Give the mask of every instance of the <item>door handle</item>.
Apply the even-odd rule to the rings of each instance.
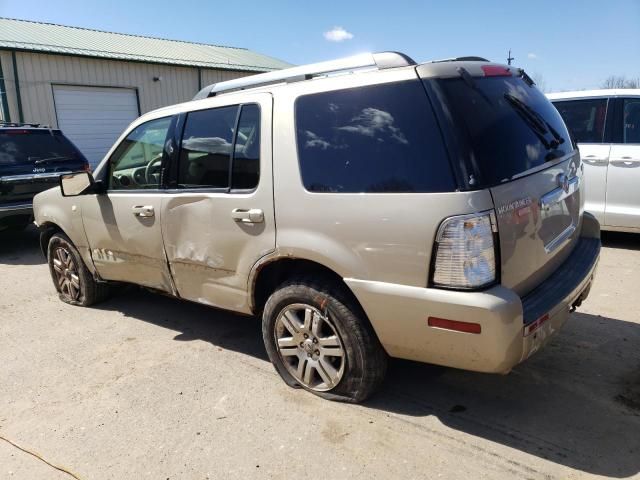
[[[231,216],[236,222],[247,223],[262,223],[264,220],[264,212],[260,209],[241,209],[237,208],[231,211]]]
[[[608,161],[606,157],[605,158],[601,157],[598,157],[594,155],[588,155],[582,158],[583,162],[589,165],[596,166],[603,166],[607,165]]]
[[[132,209],[133,214],[138,217],[153,217],[154,215],[154,207],[152,206],[133,206]]]
[[[612,161],[610,163],[614,166],[630,168],[640,167],[640,160],[635,160],[630,157],[623,157],[620,159],[610,160]]]

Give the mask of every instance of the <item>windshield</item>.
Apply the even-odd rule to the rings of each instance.
[[[38,130],[9,130],[0,132],[0,165],[37,164],[64,160],[84,162],[84,157],[76,148],[60,131]]]
[[[447,102],[453,121],[463,139],[467,141],[469,161],[476,176],[473,187],[477,188],[495,185],[512,179],[529,170],[564,156],[574,151],[565,124],[555,108],[537,88],[529,85],[520,77],[504,77],[474,78],[471,84],[460,78],[438,80],[439,85]]]

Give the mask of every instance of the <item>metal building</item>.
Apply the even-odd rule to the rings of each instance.
[[[83,152],[93,165],[98,162],[128,124],[142,113],[164,106],[190,100],[202,87],[215,82],[232,79],[258,72],[265,72],[291,66],[286,62],[241,48],[228,47],[115,33],[29,21],[0,18],[0,120],[19,122],[37,122],[60,128]]]

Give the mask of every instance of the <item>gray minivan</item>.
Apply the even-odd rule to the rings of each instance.
[[[404,55],[387,51],[242,78],[205,87],[192,101],[144,114],[127,129],[91,175],[85,172],[62,177],[61,187],[36,196],[35,211],[54,284],[64,302],[86,306],[106,297],[110,282],[128,282],[215,307],[262,316],[265,348],[284,381],[330,399],[362,401],[382,383],[388,356],[483,372],[505,373],[542,347],[588,294],[600,252],[599,223],[583,210],[582,164],[561,117],[523,70],[470,57],[417,64]]]

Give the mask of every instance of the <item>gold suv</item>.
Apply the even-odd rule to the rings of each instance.
[[[388,356],[483,372],[505,373],[543,346],[588,294],[600,252],[599,222],[583,210],[583,165],[561,117],[523,70],[469,57],[417,64],[403,54],[387,52],[292,68],[214,84],[203,89],[192,101],[145,114],[128,128],[95,170],[62,176],[61,187],[38,194],[33,205],[54,284],[64,302],[85,306],[106,298],[110,282],[128,282],[215,307],[262,316],[265,348],[284,381],[330,399],[362,401],[382,383]]]

